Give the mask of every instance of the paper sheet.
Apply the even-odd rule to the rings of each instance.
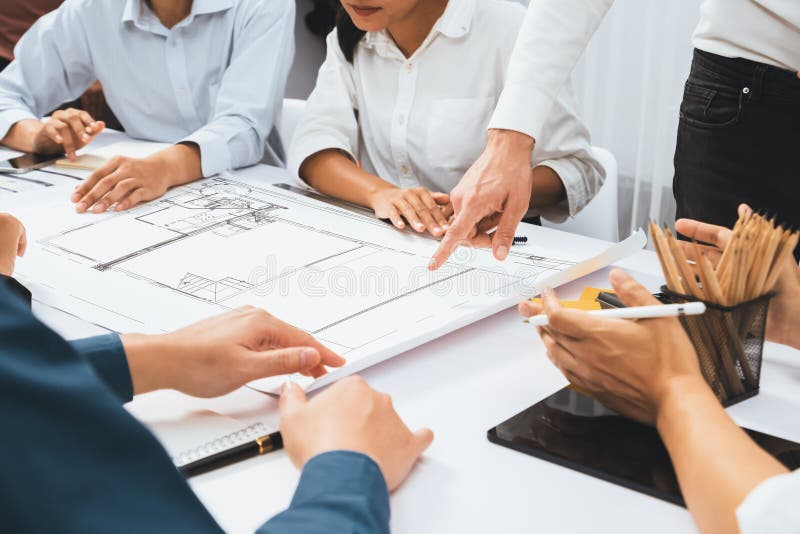
[[[11,195],[16,195],[40,192],[45,189],[50,189],[65,188],[64,193],[67,199],[72,188],[79,183],[79,180],[73,177],[56,174],[44,171],[29,171],[29,172],[18,174],[4,174],[0,173],[0,196]]]
[[[28,228],[30,246],[17,271],[41,301],[115,331],[166,332],[236,307],[253,304],[310,333],[347,359],[347,365],[317,380],[298,375],[291,378],[310,391],[516,304],[520,300],[537,294],[544,285],[557,286],[599,269],[641,248],[646,240],[642,231],[617,245],[536,227],[528,227],[529,245],[513,249],[506,262],[496,262],[488,250],[460,248],[447,264],[434,273],[426,269],[438,242],[394,230],[390,225],[268,185],[219,176],[174,189],[161,199],[124,213],[77,215],[67,202],[38,203],[16,212]],[[275,392],[284,380],[278,377],[254,382],[256,389]]]

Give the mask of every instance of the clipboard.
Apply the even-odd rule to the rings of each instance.
[[[566,387],[488,431],[488,440],[494,443],[654,497],[684,507],[685,503],[679,487],[675,472],[665,446],[654,428],[625,418],[606,408],[596,400],[571,388]],[[792,471],[800,468],[800,444],[752,430],[744,429],[756,443]]]

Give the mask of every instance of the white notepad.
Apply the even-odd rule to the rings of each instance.
[[[181,466],[253,440],[274,431],[262,422],[248,425],[230,417],[206,409],[197,409],[194,399],[177,395],[173,392],[157,392],[136,398],[136,402],[126,405],[127,409],[150,429],[164,447],[177,467]]]

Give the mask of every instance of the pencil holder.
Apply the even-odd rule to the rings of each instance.
[[[702,300],[707,309],[703,315],[679,317],[697,352],[700,366],[705,379],[724,406],[729,406],[756,395],[759,389],[762,354],[768,309],[773,293],[769,293],[755,299],[730,307]],[[661,300],[665,303],[681,303],[701,300],[662,288]]]

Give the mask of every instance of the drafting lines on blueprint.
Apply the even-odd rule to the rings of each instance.
[[[422,323],[476,301],[507,298],[518,293],[517,284],[574,266],[572,260],[514,251],[508,263],[499,266],[488,257],[478,262],[475,253],[463,248],[462,256],[434,273],[424,268],[436,243],[397,232],[383,222],[329,206],[270,186],[260,187],[224,178],[214,178],[175,189],[162,199],[126,212],[99,218],[38,240],[45,251],[84,265],[95,273],[93,281],[111,273],[121,274],[222,311],[245,305],[261,306],[282,319],[314,334],[345,354],[393,332],[393,323]],[[149,310],[119,297],[96,303],[146,324]]]

